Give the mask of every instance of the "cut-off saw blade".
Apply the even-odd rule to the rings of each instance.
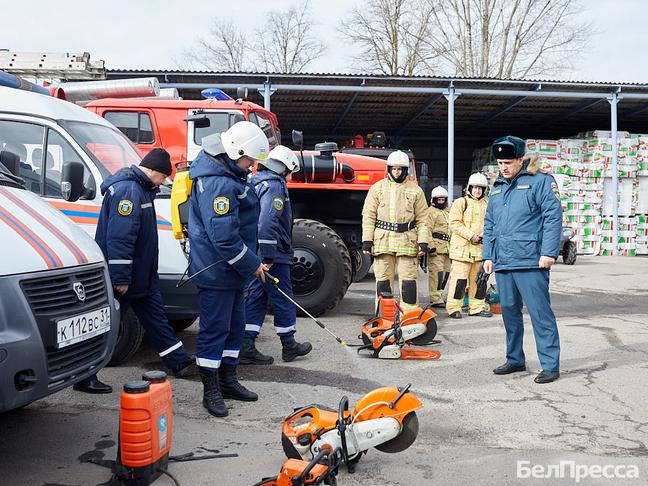
[[[415,412],[410,412],[403,420],[401,432],[398,436],[382,444],[375,446],[376,449],[386,453],[396,453],[404,451],[413,444],[418,434],[419,428],[418,418]]]

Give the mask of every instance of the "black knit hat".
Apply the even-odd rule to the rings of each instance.
[[[165,150],[161,148],[156,148],[145,155],[140,164],[140,167],[145,167],[156,171],[166,175],[166,176],[170,176],[172,172],[172,166],[169,153]]]

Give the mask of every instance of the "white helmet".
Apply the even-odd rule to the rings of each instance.
[[[396,150],[389,155],[387,161],[387,166],[392,167],[409,167],[409,159],[408,155],[404,152],[399,150]]]
[[[481,187],[485,188],[488,186],[488,182],[486,177],[481,173],[473,173],[469,178],[468,182],[468,186],[479,187]]]
[[[432,190],[431,195],[431,199],[440,198],[438,197],[446,198],[448,197],[448,193],[446,189],[445,188],[441,186],[437,186]]]
[[[281,174],[294,172],[299,166],[299,160],[292,150],[287,147],[282,145],[278,145],[270,151],[266,160],[262,160],[262,164],[274,172]]]
[[[231,159],[236,161],[244,155],[256,160],[263,160],[267,158],[269,149],[269,144],[267,138],[264,133],[258,126],[251,122],[247,121],[240,121],[231,126],[229,129],[221,134],[221,140],[226,153]]]

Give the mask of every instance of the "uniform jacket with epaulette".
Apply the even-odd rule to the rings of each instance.
[[[494,262],[494,271],[539,268],[539,260],[541,256],[558,258],[562,231],[562,211],[558,187],[552,176],[538,171],[537,157],[525,161],[521,172],[512,181],[499,176],[490,192],[484,230],[483,258]]]
[[[259,214],[259,201],[254,189],[247,181],[247,172],[239,167],[224,152],[213,156],[202,150],[190,166],[189,175],[193,182],[191,195],[188,233],[190,245],[190,273],[194,274],[215,263],[220,262],[192,279],[198,287],[217,290],[238,289],[247,286],[261,262],[257,254],[257,225]]]
[[[121,170],[106,179],[101,186],[101,192],[104,197],[97,227],[95,238],[107,261],[112,285],[129,285],[127,297],[142,297],[159,288],[158,272],[158,245],[157,222],[154,200],[158,190],[150,179],[136,166]]]
[[[292,234],[293,216],[286,181],[283,177],[269,170],[262,170],[251,176],[250,183],[254,186],[260,201],[260,212],[258,230],[259,255],[264,262],[291,264],[293,259]]]

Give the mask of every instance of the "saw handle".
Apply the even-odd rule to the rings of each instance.
[[[297,484],[305,484],[304,480],[308,477],[311,471],[316,465],[321,464],[326,457],[327,459],[329,470],[327,476],[334,469],[329,458],[331,453],[328,449],[324,449],[319,452],[308,464],[297,478],[303,482]]]
[[[400,388],[399,387],[399,392],[400,392],[389,405],[389,409],[393,409],[397,402],[408,392],[411,387],[411,382],[404,387],[402,389]]]
[[[350,461],[348,455],[348,450],[345,431],[346,431],[346,423],[344,413],[349,410],[349,401],[347,396],[343,396],[339,403],[338,410],[338,418],[337,427],[340,437],[342,457],[346,466],[350,473],[352,472],[353,466]]]

